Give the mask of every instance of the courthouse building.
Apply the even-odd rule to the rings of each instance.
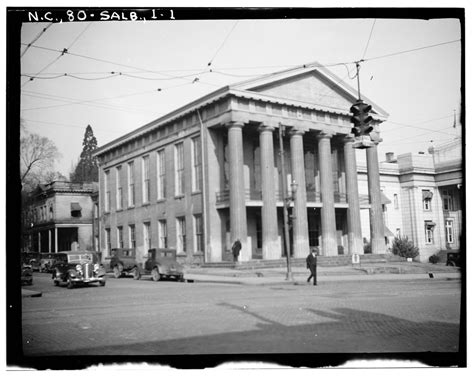
[[[284,255],[283,216],[284,197],[291,196],[291,247],[294,258],[305,258],[311,247],[320,246],[322,255],[329,256],[364,252],[360,209],[368,209],[371,253],[386,253],[386,246],[377,147],[380,125],[387,117],[385,111],[369,100],[362,98],[372,105],[375,146],[366,149],[367,194],[360,194],[349,109],[357,99],[357,93],[324,68],[318,67],[307,68],[303,67],[272,74],[220,89],[101,147],[96,152],[100,167],[99,180],[100,186],[99,201],[101,217],[100,243],[104,255],[113,247],[135,247],[142,256],[151,247],[174,247],[186,262],[217,262],[229,259],[229,251],[234,241],[241,240],[242,247],[239,258],[242,262],[253,259],[279,259]],[[280,126],[283,130],[284,167],[280,164],[279,135]],[[283,196],[282,181],[282,166],[286,172],[287,192]]]
[[[97,149],[95,154],[99,161],[99,249],[105,256],[115,247],[136,248],[140,263],[150,247],[175,247],[181,262],[190,263],[218,262],[232,260],[231,248],[236,239],[242,242],[239,261],[280,259],[285,256],[283,214],[285,201],[290,205],[290,249],[294,258],[305,258],[312,247],[320,246],[320,254],[327,256],[361,253],[370,248],[371,253],[386,254],[394,235],[406,235],[423,249],[421,260],[447,246],[441,235],[449,219],[460,234],[460,215],[443,214],[444,186],[452,192],[462,178],[459,162],[447,167],[434,162],[434,154],[424,155],[432,162],[423,167],[418,157],[403,156],[379,164],[377,146],[380,141],[380,125],[389,115],[369,99],[363,97],[364,101],[372,105],[374,147],[363,150],[354,150],[349,108],[359,98],[356,92],[324,68],[318,67],[302,68],[283,71],[219,89],[123,136]],[[421,208],[428,196],[433,204],[431,214]],[[424,243],[428,234],[433,234],[433,245]],[[356,165],[356,153],[363,156],[363,163]],[[452,244],[455,248],[460,245],[454,234]],[[280,150],[280,129],[284,148]],[[287,188],[285,193],[282,187],[284,181]]]

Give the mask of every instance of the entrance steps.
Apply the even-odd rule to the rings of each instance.
[[[279,268],[286,267],[287,262],[286,258],[280,258],[282,259],[270,260],[253,260],[236,263],[229,261],[204,263],[200,266],[203,268],[230,268],[242,270],[253,269]],[[369,263],[376,263],[399,262],[406,261],[406,259],[392,254],[364,254],[360,256],[361,265]],[[352,262],[352,255],[341,255],[339,256],[318,256],[318,266],[341,266],[350,265]],[[306,262],[304,258],[291,258],[291,265],[297,267],[306,267]]]

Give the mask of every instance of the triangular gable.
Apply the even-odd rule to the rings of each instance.
[[[353,88],[346,84],[339,78],[323,67],[319,66],[309,68],[305,66],[298,68],[282,71],[232,85],[231,88],[241,90],[260,93],[266,95],[333,108],[338,108],[345,111],[349,111],[350,106],[357,100],[357,93]],[[361,96],[364,101],[371,104],[374,112],[384,117],[388,115],[385,111],[364,96]]]

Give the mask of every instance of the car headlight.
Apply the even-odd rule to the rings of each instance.
[[[94,272],[98,272],[99,270],[99,264],[94,264]]]
[[[81,267],[78,263],[78,265],[76,265],[76,269],[77,271],[81,271]]]

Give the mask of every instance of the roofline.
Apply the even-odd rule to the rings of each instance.
[[[249,79],[229,86],[233,89],[247,90],[270,83],[269,79],[285,79],[313,71],[316,71],[324,76],[334,83],[334,84],[342,89],[356,100],[358,99],[358,94],[356,90],[346,83],[317,61],[314,62],[272,73],[258,77],[259,78]],[[361,99],[372,105],[373,109],[383,117],[387,117],[390,115],[385,110],[376,104],[367,97],[361,94]]]
[[[96,149],[93,154],[97,156],[118,145],[124,141],[134,137],[138,137],[146,132],[154,126],[165,123],[175,117],[184,115],[188,112],[194,111],[206,105],[210,102],[216,101],[228,93],[229,89],[228,85],[207,94],[172,111],[134,130],[123,135]]]
[[[132,138],[138,137],[150,130],[153,126],[163,124],[178,116],[182,116],[189,112],[194,111],[227,95],[236,95],[240,94],[257,95],[265,96],[266,95],[249,91],[250,88],[260,86],[270,82],[269,79],[277,80],[278,78],[285,79],[313,71],[317,71],[340,87],[355,99],[358,97],[354,89],[342,81],[335,75],[323,66],[316,62],[271,73],[230,85],[225,86],[201,97],[176,109],[169,113],[117,138],[98,148],[94,151],[93,155],[98,156]],[[383,118],[388,117],[388,113],[384,110],[375,104],[366,97],[361,95],[361,98],[372,105],[375,112]],[[314,107],[324,109],[329,109],[329,107],[315,104]],[[280,101],[285,102],[297,102],[293,100],[281,98]],[[300,102],[302,103],[311,104],[307,102]],[[335,112],[342,112],[334,109]],[[272,96],[266,96],[270,99]],[[317,67],[312,65],[318,64]]]

